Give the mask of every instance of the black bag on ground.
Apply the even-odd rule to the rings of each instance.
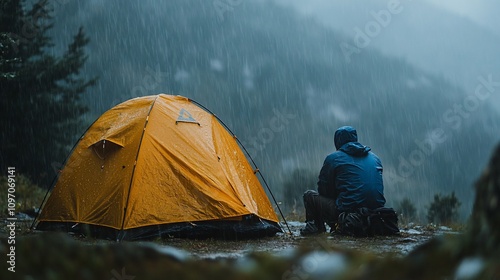
[[[369,235],[393,235],[399,232],[398,223],[398,217],[396,213],[393,208],[382,207],[376,209],[370,210],[371,214],[368,216],[369,228]]]
[[[360,211],[350,211],[348,212],[343,212],[339,214],[338,220],[337,229],[340,234],[359,237],[363,236],[367,236],[368,228],[369,228],[368,221],[365,216],[360,213]]]
[[[338,222],[338,230],[340,234],[348,235],[357,237],[361,237],[379,235],[392,235],[399,232],[398,223],[398,218],[396,213],[392,208],[382,207],[377,209],[359,208],[352,211],[343,212],[339,215]]]

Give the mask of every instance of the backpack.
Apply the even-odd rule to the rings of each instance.
[[[337,228],[340,234],[358,237],[362,237],[380,235],[393,235],[399,232],[398,223],[398,218],[396,212],[391,208],[384,207],[373,209],[369,209],[365,207],[340,213],[338,220],[338,226]]]

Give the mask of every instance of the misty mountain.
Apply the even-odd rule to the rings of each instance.
[[[490,133],[498,117],[487,101],[491,94],[487,87],[477,96],[471,95],[442,77],[422,70],[403,59],[385,55],[371,47],[357,51],[349,62],[339,45],[351,39],[346,35],[328,28],[312,19],[302,18],[292,10],[267,1],[155,1],[127,2],[112,0],[108,1],[72,1],[55,7],[56,24],[53,33],[57,46],[64,46],[67,42],[57,41],[58,37],[69,38],[81,24],[91,39],[87,51],[89,57],[83,74],[89,77],[100,76],[99,83],[84,97],[92,112],[88,116],[89,123],[106,110],[122,101],[138,96],[161,93],[179,94],[194,99],[208,108],[223,120],[246,146],[279,199],[283,184],[297,167],[318,173],[326,154],[334,151],[333,132],[340,126],[349,124],[357,128],[361,143],[370,146],[381,158],[385,168],[386,196],[392,204],[405,197],[410,197],[419,206],[426,206],[436,192],[450,193],[453,189],[462,202],[466,213],[470,210],[473,196],[471,185],[484,165],[497,136]],[[312,181],[302,189],[315,188],[316,182]],[[483,75],[483,84],[489,84],[488,75]]]
[[[500,2],[493,0],[477,0],[472,2],[468,0],[425,0],[438,7],[448,10],[453,13],[457,14],[458,16],[465,17],[470,19],[500,36],[500,29],[498,28],[500,25],[500,18],[498,17],[498,13],[500,10]]]
[[[343,32],[350,38],[347,42],[354,44],[354,40],[359,34],[358,29],[368,35],[369,45],[378,49],[385,54],[400,57],[428,72],[443,76],[451,82],[464,88],[467,94],[472,94],[478,84],[478,76],[492,74],[496,80],[500,80],[500,57],[498,53],[500,46],[500,29],[492,15],[500,12],[500,3],[484,0],[475,2],[479,9],[490,7],[491,11],[486,13],[490,17],[483,17],[480,21],[483,25],[479,24],[468,18],[451,13],[426,1],[413,1],[409,0],[397,1],[378,0],[372,1],[351,1],[346,6],[345,1],[335,0],[313,0],[306,3],[298,0],[275,0],[285,6],[292,6],[302,14],[316,19],[327,26]],[[491,100],[500,109],[500,97],[497,93]],[[393,3],[398,3],[394,12],[390,13],[388,8]],[[497,29],[485,28],[486,22]],[[378,22],[378,28],[371,23]]]

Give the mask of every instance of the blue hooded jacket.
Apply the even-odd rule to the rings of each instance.
[[[320,172],[318,184],[318,190],[319,194],[330,198],[336,200],[337,209],[341,212],[361,207],[367,207],[372,209],[384,206],[386,201],[383,194],[382,165],[380,159],[372,152],[370,148],[359,143],[357,137],[357,132],[353,127],[347,126],[342,126],[335,133],[334,140],[337,151],[327,156]]]

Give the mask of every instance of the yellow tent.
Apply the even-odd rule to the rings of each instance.
[[[132,99],[116,106],[103,114],[87,131],[74,148],[41,210],[36,228],[43,230],[85,230],[99,237],[128,240],[169,235],[179,236],[234,235],[239,236],[272,235],[281,230],[274,210],[254,171],[239,146],[234,136],[228,132],[215,116],[186,97],[161,94]]]

